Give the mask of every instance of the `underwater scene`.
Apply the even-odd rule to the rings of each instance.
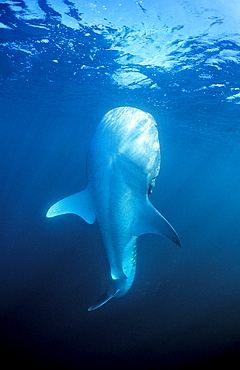
[[[0,0],[0,187],[1,191],[0,234],[0,309],[1,359],[10,365],[65,370],[102,368],[127,369],[188,369],[201,365],[207,369],[217,365],[227,366],[239,357],[240,343],[240,6],[239,0],[107,0]],[[61,203],[56,202],[77,193],[77,198],[68,198]]]

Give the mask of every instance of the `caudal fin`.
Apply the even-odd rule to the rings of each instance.
[[[112,280],[112,283],[108,291],[100,296],[100,297],[97,302],[88,308],[88,311],[91,311],[96,309],[100,307],[106,303],[117,294],[120,290],[120,279],[115,279],[117,280]]]

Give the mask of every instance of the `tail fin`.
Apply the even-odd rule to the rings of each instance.
[[[88,311],[91,311],[96,309],[100,307],[106,303],[112,298],[121,290],[120,285],[121,287],[120,279],[114,279],[116,280],[112,280],[112,283],[107,293],[102,294],[97,302],[88,308]]]

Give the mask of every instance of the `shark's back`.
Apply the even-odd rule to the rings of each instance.
[[[123,165],[126,171],[130,167],[141,170],[149,178],[155,178],[158,174],[160,166],[160,148],[156,121],[150,114],[138,109],[130,107],[120,107],[107,112],[98,126],[90,147],[89,154],[89,161],[97,162],[96,166],[103,165],[104,161],[104,169],[109,168],[116,162],[119,166]]]

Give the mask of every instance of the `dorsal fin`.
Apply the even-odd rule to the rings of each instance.
[[[79,216],[84,219],[87,223],[92,224],[96,218],[93,206],[90,198],[88,192],[87,188],[80,192],[76,193],[61,200],[56,203],[52,206],[51,206],[46,215],[48,217],[54,217],[59,215],[71,213]]]
[[[133,225],[132,232],[133,235],[138,236],[149,233],[157,234],[162,235],[168,238],[178,245],[181,246],[180,240],[175,230],[170,224],[157,210],[151,203],[148,199],[142,206],[140,210],[138,218]]]

